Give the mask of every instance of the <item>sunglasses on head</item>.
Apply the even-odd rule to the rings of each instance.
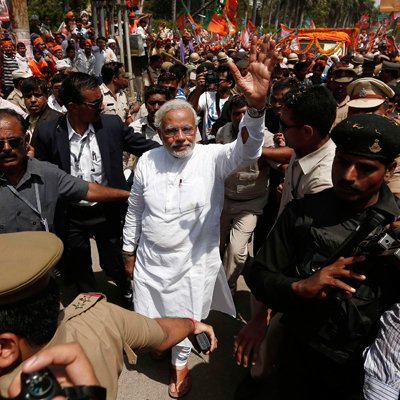
[[[3,150],[6,143],[13,149],[15,149],[21,146],[24,142],[25,136],[21,136],[23,137],[17,137],[5,139],[0,139],[0,151],[2,151]]]

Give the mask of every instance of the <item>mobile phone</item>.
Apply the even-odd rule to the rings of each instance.
[[[205,353],[210,350],[211,344],[209,339],[206,333],[204,332],[201,333],[194,336],[198,345],[201,351],[201,352]]]

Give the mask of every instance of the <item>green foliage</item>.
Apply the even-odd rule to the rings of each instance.
[[[61,22],[64,20],[65,14],[64,6],[69,2],[69,9],[75,12],[74,13],[79,15],[80,11],[86,9],[88,1],[86,0],[71,0],[68,2],[61,2],[58,0],[28,0],[28,8],[29,16],[34,15],[38,15],[40,18],[46,15],[50,18],[52,24],[51,28],[54,30],[57,30]]]

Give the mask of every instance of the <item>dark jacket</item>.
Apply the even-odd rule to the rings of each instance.
[[[123,164],[122,159],[124,151],[131,153],[138,156],[149,150],[161,146],[157,143],[145,138],[139,133],[134,132],[133,129],[125,125],[118,116],[110,115],[101,115],[99,121],[93,123],[95,133],[102,159],[103,166],[108,184],[108,186],[127,190],[128,188],[123,172]],[[55,164],[67,173],[71,172],[70,152],[68,132],[66,116],[63,116],[58,119],[43,124],[38,127],[33,142],[36,158]]]

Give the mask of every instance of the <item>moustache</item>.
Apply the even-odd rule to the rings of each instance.
[[[187,140],[183,141],[185,142],[176,143],[172,144],[171,147],[172,149],[177,148],[182,146],[186,146],[185,145],[191,148],[192,146],[193,148],[193,143]]]
[[[16,158],[17,156],[18,155],[14,152],[12,152],[6,153],[2,152],[0,155],[0,161],[1,159],[12,158]]]

